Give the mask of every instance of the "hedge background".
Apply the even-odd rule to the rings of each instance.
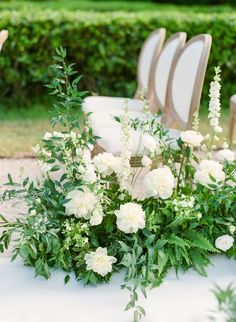
[[[205,83],[203,99],[206,103],[209,83],[213,75],[213,67],[222,64],[222,91],[223,105],[227,108],[229,97],[236,92],[236,14],[197,14],[153,12],[126,13],[122,12],[105,13],[58,11],[17,11],[0,11],[0,29],[7,28],[10,33],[10,37],[6,44],[0,57],[0,97],[1,101],[10,96],[16,97],[18,103],[37,95],[48,92],[42,85],[48,82],[50,74],[48,67],[51,63],[55,48],[61,44],[68,49],[69,60],[78,64],[80,71],[84,76],[82,85],[89,90],[103,95],[132,96],[135,90],[136,65],[138,54],[144,40],[150,32],[159,27],[167,28],[167,36],[178,31],[186,31],[189,38],[200,33],[210,33],[214,39]]]

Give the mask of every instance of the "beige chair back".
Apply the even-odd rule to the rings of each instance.
[[[148,36],[143,45],[140,53],[138,61],[137,74],[137,82],[138,84],[135,96],[135,98],[139,98],[141,90],[145,89],[147,97],[148,96],[147,92],[148,93],[152,76],[151,76],[156,58],[160,53],[165,39],[166,30],[163,28],[161,28],[154,31]]]
[[[151,100],[152,112],[156,112],[160,111],[164,112],[164,109],[166,105],[167,88],[168,86],[170,73],[173,67],[175,61],[181,50],[185,44],[187,36],[185,32],[178,32],[171,36],[167,41],[164,46],[164,47],[154,63],[154,71],[152,77],[152,83],[151,87],[152,91],[152,98]]]
[[[210,35],[206,34],[201,34],[190,39],[182,49],[177,58],[173,69],[170,74],[170,78],[167,96],[167,102],[165,112],[163,118],[163,123],[168,127],[174,127],[187,129],[192,127],[193,114],[197,111],[199,107],[203,84],[210,51],[212,39]]]
[[[7,30],[4,30],[0,31],[0,52],[2,48],[5,41],[7,40],[8,36],[8,31]]]

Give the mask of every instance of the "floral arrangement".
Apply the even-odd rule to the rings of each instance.
[[[81,76],[76,75],[73,64],[66,64],[66,50],[60,47],[55,58],[56,63],[52,66],[56,74],[50,85],[51,95],[57,95],[58,101],[54,106],[54,116],[51,122],[53,126],[59,125],[62,131],[58,132],[46,133],[41,144],[35,147],[42,172],[42,178],[35,183],[26,178],[22,183],[15,182],[9,174],[8,186],[1,197],[2,201],[23,198],[28,206],[28,213],[18,217],[15,222],[10,222],[1,215],[1,226],[0,250],[4,252],[13,238],[13,259],[20,255],[25,265],[35,266],[35,274],[50,278],[50,267],[63,269],[66,273],[65,282],[69,282],[69,273],[74,272],[77,279],[86,283],[96,284],[100,282],[108,282],[112,274],[121,270],[126,269],[125,283],[121,286],[130,292],[130,301],[125,309],[134,309],[134,321],[139,321],[145,314],[144,309],[138,305],[138,288],[146,297],[146,288],[160,285],[169,268],[174,267],[176,271],[193,268],[202,275],[206,275],[205,267],[211,263],[211,254],[221,253],[236,258],[236,245],[234,241],[236,212],[236,168],[235,155],[224,142],[224,149],[215,153],[214,148],[220,128],[219,124],[220,108],[220,70],[216,68],[216,75],[210,89],[210,109],[209,116],[212,133],[204,137],[198,131],[198,115],[194,115],[193,130],[181,132],[179,139],[172,138],[169,131],[160,124],[157,117],[152,115],[147,108],[147,100],[143,101],[145,117],[141,120],[129,118],[128,108],[129,102],[125,103],[124,115],[120,118],[122,149],[120,156],[115,156],[107,151],[94,156],[92,152],[98,138],[94,135],[89,123],[89,114],[83,113],[81,106],[85,92],[78,91],[78,86]],[[136,130],[140,135],[139,149],[136,154],[141,160],[142,168],[131,168],[132,153],[130,149],[131,139],[130,132]]]

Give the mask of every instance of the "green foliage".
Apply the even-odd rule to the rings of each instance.
[[[134,94],[136,86],[136,67],[138,55],[143,42],[150,32],[159,27],[167,27],[168,37],[173,33],[181,30],[186,31],[189,37],[202,33],[210,33],[214,39],[204,89],[204,100],[207,100],[208,85],[213,73],[213,66],[220,64],[222,68],[222,79],[223,83],[222,96],[224,107],[228,107],[228,98],[235,92],[236,50],[234,45],[236,41],[236,28],[234,14],[195,14],[170,11],[150,11],[134,13],[115,12],[111,13],[98,13],[60,10],[59,12],[29,9],[16,11],[0,11],[0,29],[5,28],[9,29],[10,36],[0,57],[0,65],[1,73],[0,86],[2,87],[1,100],[11,94],[16,96],[18,102],[33,95],[41,95],[43,90],[41,84],[49,81],[51,73],[46,71],[45,66],[50,65],[55,48],[61,43],[68,48],[68,58],[79,64],[81,72],[84,76],[80,83],[85,89],[105,95],[130,96]]]

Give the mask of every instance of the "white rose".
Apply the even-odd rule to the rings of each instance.
[[[215,159],[220,162],[222,163],[226,161],[231,162],[233,162],[235,159],[235,153],[232,151],[228,149],[224,149],[219,151],[215,154]]]
[[[148,156],[144,155],[141,160],[142,165],[145,167],[150,168],[150,167],[152,163],[152,161]]]
[[[98,247],[95,252],[91,252],[85,255],[85,261],[87,266],[86,268],[87,270],[91,270],[98,274],[102,276],[106,275],[112,271],[112,264],[116,262],[117,260],[115,257],[107,255],[107,248],[104,248]]]
[[[120,166],[120,158],[118,157],[113,156],[111,153],[105,152],[103,153],[101,153],[95,156],[93,160],[95,166],[100,174],[104,177],[111,175],[114,171],[115,173],[119,172]]]
[[[132,202],[121,205],[119,210],[115,211],[115,214],[117,218],[116,224],[117,222],[117,227],[122,231],[126,233],[134,233],[138,231],[138,229],[143,229],[145,226],[145,213],[142,208],[139,204],[133,203],[130,203]]]
[[[219,236],[216,240],[215,243],[215,247],[225,252],[230,249],[233,245],[234,241],[234,238],[232,236],[228,235],[221,235],[223,236]]]
[[[221,183],[221,182],[225,180],[225,174],[223,170],[223,166],[218,162],[213,160],[202,160],[199,165],[199,169],[195,172],[194,179],[195,183],[199,183],[204,186],[210,188],[208,184],[213,184],[217,185]],[[212,176],[215,180],[214,182],[211,178]]]
[[[69,192],[66,197],[66,199],[70,199],[65,205],[65,210],[67,215],[73,215],[78,218],[90,219],[93,211],[96,207],[98,204],[98,200],[96,196],[86,187],[82,187],[83,191],[78,190],[74,190]]]
[[[141,142],[141,147],[146,149],[150,152],[153,153],[160,148],[159,144],[155,138],[148,134],[144,134],[142,137]]]
[[[144,184],[144,188],[146,196],[147,197],[159,197],[163,199],[167,199],[171,197],[172,194],[175,187],[175,179],[169,167],[168,166],[164,166],[157,169],[150,171],[145,177],[143,182]]]
[[[181,132],[181,133],[180,137],[183,142],[188,144],[194,147],[197,147],[201,145],[201,143],[204,139],[204,138],[201,134],[196,132],[197,131],[189,130],[187,131]]]

